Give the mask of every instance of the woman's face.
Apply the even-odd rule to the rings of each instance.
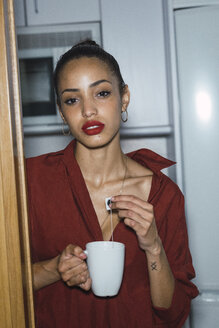
[[[118,134],[120,125],[121,115],[121,111],[126,110],[129,102],[129,92],[127,86],[122,96],[120,95],[118,81],[116,77],[110,70],[106,64],[96,58],[91,58],[83,57],[71,61],[66,64],[60,73],[59,79],[58,90],[60,97],[60,112],[63,118],[67,123],[72,133],[79,142],[87,147],[91,148],[102,147],[108,143]]]

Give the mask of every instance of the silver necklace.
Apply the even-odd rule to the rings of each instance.
[[[113,196],[105,198],[105,200],[106,210],[109,211],[103,221],[101,225],[102,226],[105,222],[107,218],[109,215],[110,213],[111,226],[111,230],[112,242],[113,240],[113,229],[112,214],[112,210],[109,206],[111,202],[111,197]],[[125,181],[127,172],[127,159],[128,159],[126,155],[125,158],[125,166],[124,175],[121,187],[119,193],[120,196],[122,194]]]
[[[119,195],[121,195],[123,190],[124,184],[126,178],[127,168],[127,156],[125,156],[125,166],[124,175],[121,187],[119,193]],[[105,198],[105,200],[106,210],[109,211],[110,209],[109,204],[110,206],[111,201],[111,197],[113,196]],[[105,222],[105,219],[104,220]]]

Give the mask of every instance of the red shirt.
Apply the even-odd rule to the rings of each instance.
[[[135,233],[121,222],[116,227],[114,231],[114,240],[125,244],[126,251],[124,277],[119,294],[111,298],[100,298],[95,296],[92,291],[86,292],[76,287],[68,287],[64,282],[60,281],[41,289],[35,293],[36,328],[68,328],[72,327],[91,328],[128,328],[159,327],[178,328],[182,326],[190,311],[190,302],[198,293],[197,289],[190,281],[195,275],[189,250],[184,210],[184,198],[176,184],[163,174],[160,170],[174,163],[149,150],[143,149],[128,154],[132,159],[153,171],[152,185],[148,201],[154,206],[157,227],[171,268],[175,278],[175,289],[172,304],[169,309],[154,308],[151,303],[150,290],[146,257],[144,252],[139,247]],[[27,159],[27,172],[29,203],[30,233],[33,263],[49,259],[54,257],[61,253],[68,244],[72,243],[80,246],[84,249],[87,242],[98,240],[103,240],[102,232],[83,177],[74,155],[75,141],[72,141],[64,150]]]

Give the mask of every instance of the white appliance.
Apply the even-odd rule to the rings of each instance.
[[[218,253],[219,245],[219,127],[219,4],[211,6],[200,6],[175,10],[175,31],[176,39],[179,92],[181,120],[182,144],[184,183],[184,189],[186,200],[187,219],[190,241],[190,246],[197,275],[195,281],[200,291],[200,296],[193,301],[190,327],[195,328],[218,328],[219,296],[219,257]]]

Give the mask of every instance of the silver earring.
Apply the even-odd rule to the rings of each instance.
[[[123,111],[122,111],[121,115],[121,119],[124,123],[128,121],[128,114],[127,110]],[[125,117],[122,115],[125,114]]]
[[[63,122],[62,125],[62,132],[64,136],[70,136],[71,133],[69,129],[67,133],[66,132],[66,128],[64,127],[67,127],[67,124]]]

